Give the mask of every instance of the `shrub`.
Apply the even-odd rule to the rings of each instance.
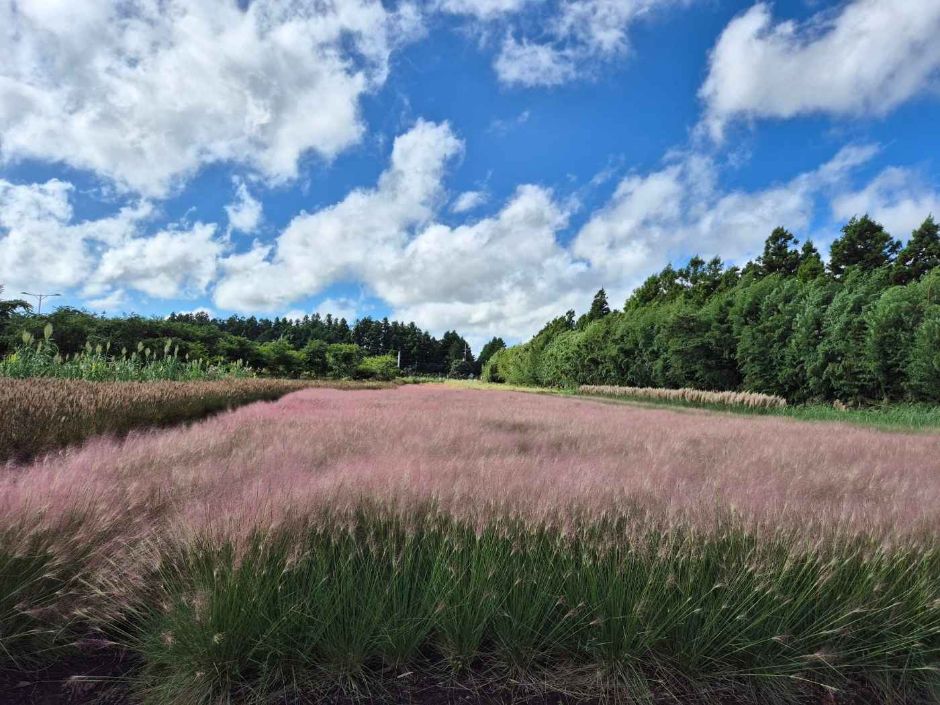
[[[506,381],[503,377],[500,371],[500,361],[506,348],[502,348],[491,355],[484,364],[481,375],[482,381],[492,383],[503,383]]]
[[[357,344],[338,344],[330,344],[326,351],[326,358],[329,375],[335,378],[352,378],[356,371],[363,357],[362,349]]]
[[[400,375],[400,371],[397,364],[397,357],[390,355],[366,356],[358,366],[356,373],[357,378],[364,379],[373,379],[387,381],[394,379]]]

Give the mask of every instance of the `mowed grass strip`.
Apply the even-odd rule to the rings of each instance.
[[[930,703],[940,685],[940,558],[938,554],[940,437],[606,404],[567,398],[422,385],[383,391],[304,390],[272,404],[247,406],[187,427],[90,443],[75,452],[9,468],[0,482],[0,570],[9,599],[0,605],[0,647],[18,663],[47,660],[89,635],[137,656],[130,676],[136,696],[147,703],[283,702],[298,698],[327,703],[339,696],[398,702],[433,684],[631,701],[754,703],[854,702]]]

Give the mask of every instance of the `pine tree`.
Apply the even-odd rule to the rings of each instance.
[[[825,273],[825,268],[819,253],[812,241],[808,240],[802,246],[800,254],[800,263],[797,269],[797,277],[801,282],[805,282],[813,280],[821,276]]]
[[[776,227],[766,241],[763,253],[758,259],[758,264],[763,275],[778,274],[786,276],[791,276],[795,274],[801,262],[800,252],[794,248],[797,241],[793,234],[782,227]]]
[[[843,276],[848,268],[857,267],[866,271],[871,271],[893,262],[900,248],[900,243],[890,236],[881,225],[866,215],[860,218],[854,217],[842,229],[842,236],[832,243],[829,267],[832,274],[838,277]]]
[[[587,315],[588,321],[599,320],[610,313],[610,309],[604,288],[601,288],[594,296],[590,309]]]
[[[905,284],[919,279],[936,267],[940,266],[940,226],[935,221],[932,216],[928,216],[926,220],[916,229],[912,233],[910,240],[900,252],[895,263],[894,281],[899,284]]]

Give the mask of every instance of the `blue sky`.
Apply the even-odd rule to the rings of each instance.
[[[477,344],[492,335],[519,340],[568,307],[584,310],[597,287],[606,286],[615,306],[649,273],[698,253],[740,263],[758,253],[765,237],[778,223],[825,246],[851,215],[869,212],[902,239],[929,213],[939,214],[940,78],[940,0],[752,3],[735,0],[433,0],[429,2],[168,0],[107,1],[22,0],[0,4],[0,100],[0,280],[11,294],[23,289],[62,292],[58,301],[99,311],[164,315],[173,310],[286,316],[327,310],[348,317],[391,315],[439,332],[455,327]]]

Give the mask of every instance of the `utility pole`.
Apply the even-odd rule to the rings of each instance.
[[[21,291],[21,294],[29,296],[34,297],[38,300],[36,315],[41,315],[42,301],[47,298],[62,296],[60,293],[32,293],[24,291]]]

